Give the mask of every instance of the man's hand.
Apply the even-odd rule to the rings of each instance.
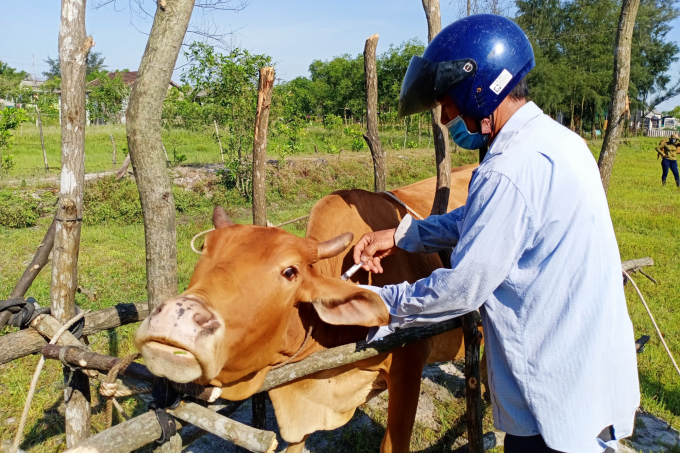
[[[397,249],[394,240],[394,235],[397,229],[390,229],[364,234],[355,246],[353,257],[356,264],[362,262],[366,263],[361,267],[369,272],[378,273],[382,273],[383,269],[380,263],[381,259],[394,253]]]

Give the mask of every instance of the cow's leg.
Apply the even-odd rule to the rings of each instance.
[[[286,449],[286,453],[302,453],[304,448],[305,443],[309,435],[305,436],[301,442],[295,443],[290,443]]]
[[[418,342],[395,351],[388,374],[388,388],[389,392],[387,429],[381,445],[381,453],[409,453],[410,441],[420,393],[420,386],[422,373],[429,351],[429,343]]]

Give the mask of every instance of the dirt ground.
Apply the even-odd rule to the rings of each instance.
[[[330,432],[318,432],[310,436],[305,446],[304,453],[347,452],[365,451],[349,441],[353,436],[342,435],[344,431],[382,436],[385,430],[375,421],[376,415],[386,416],[388,395],[384,393],[368,402],[366,406],[358,409],[350,422],[346,425]],[[435,401],[444,401],[456,398],[456,393],[463,388],[464,378],[460,364],[448,363],[428,365],[424,370],[416,422],[436,430],[439,418]],[[656,453],[676,451],[680,446],[680,433],[665,422],[647,413],[639,411],[636,417],[636,426],[634,435],[620,444],[619,453]],[[206,435],[186,449],[185,453],[213,453],[217,451],[225,453],[243,453],[247,451],[213,435]],[[231,418],[250,425],[251,417],[251,407],[248,401]],[[271,403],[267,400],[267,428],[278,433],[277,423]],[[461,438],[448,447],[446,451],[454,451],[466,442]],[[502,446],[504,433],[495,432],[496,447]],[[283,452],[288,445],[279,437],[277,452]],[[422,452],[434,451],[426,448]]]

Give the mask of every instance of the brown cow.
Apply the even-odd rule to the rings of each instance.
[[[150,370],[155,374],[179,382],[193,381],[222,387],[222,397],[233,400],[245,399],[258,391],[269,369],[292,359],[298,361],[317,351],[364,339],[370,326],[386,325],[390,316],[380,298],[373,292],[357,287],[355,283],[382,285],[416,280],[429,275],[442,264],[437,255],[410,254],[401,250],[384,260],[385,274],[369,274],[361,269],[348,283],[339,279],[341,273],[353,264],[350,245],[366,232],[396,227],[407,211],[386,195],[357,190],[338,191],[320,200],[312,209],[305,238],[299,238],[281,229],[232,224],[221,208],[216,208],[213,218],[216,230],[208,234],[188,288],[182,295],[164,302],[138,327],[135,342]],[[372,358],[308,376],[269,391],[283,439],[290,443],[288,453],[301,452],[306,438],[315,431],[334,429],[348,422],[357,407],[383,391],[389,388],[388,422],[381,452],[407,452],[418,402],[422,370],[425,364],[463,357],[462,332],[458,329]],[[417,212],[428,215],[433,200],[435,183],[433,178],[391,192]],[[473,164],[453,170],[449,210],[464,204]]]

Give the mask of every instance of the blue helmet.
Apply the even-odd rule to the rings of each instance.
[[[535,65],[533,52],[530,42],[519,26],[505,17],[489,14],[478,14],[461,19],[444,28],[428,45],[422,57],[414,56],[410,63],[401,88],[398,113],[402,117],[434,108],[439,100],[447,95],[453,100],[461,114],[476,118],[485,118],[492,114],[503,100]]]

